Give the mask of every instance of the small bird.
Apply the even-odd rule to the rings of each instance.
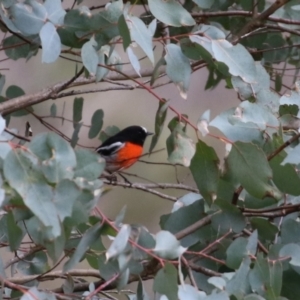
[[[141,126],[129,126],[116,134],[110,137],[100,146],[95,150],[106,160],[106,171],[112,173],[117,172],[130,167],[132,165],[139,159],[143,151],[143,147],[146,137],[153,134],[153,133],[147,131],[147,129]]]

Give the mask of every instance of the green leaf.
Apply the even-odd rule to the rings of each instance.
[[[246,256],[250,254],[255,255],[256,250],[254,253],[248,253],[247,249],[247,245],[248,243],[247,239],[243,237],[238,237],[240,238],[235,239],[229,246],[226,251],[226,257],[227,255],[226,261],[226,265],[231,268],[234,269],[238,269],[243,260]]]
[[[209,123],[209,125],[219,129],[227,138],[234,142],[238,141],[249,142],[255,141],[259,144],[263,144],[264,140],[262,131],[258,129],[257,125],[253,123],[245,123],[236,119],[234,123],[231,122],[233,116],[235,116],[236,108],[231,108],[230,110],[224,111]]]
[[[221,213],[217,214],[212,217],[212,225],[215,230],[222,233],[225,233],[231,230],[234,232],[238,233],[243,230],[246,225],[245,217],[244,217],[239,209],[235,206],[230,203],[217,199],[214,203],[218,206],[219,206],[222,211]]]
[[[66,272],[74,267],[81,260],[85,253],[89,248],[92,242],[93,242],[100,237],[101,231],[101,226],[102,226],[100,222],[97,223],[97,224],[91,227],[85,232],[78,245],[74,253],[70,259],[66,262],[63,268],[64,272]]]
[[[300,232],[300,224],[298,221],[291,219],[285,219],[282,224],[281,230],[281,234],[282,244],[295,243],[300,243],[300,237],[298,233]]]
[[[12,85],[8,87],[6,91],[6,97],[10,99],[16,98],[20,96],[25,95],[25,93],[21,87],[14,85]],[[17,111],[12,113],[11,115],[16,117],[20,117],[29,114],[28,110],[32,110],[32,108],[27,106],[27,110],[21,109]]]
[[[171,133],[166,142],[167,145],[168,157],[169,162],[173,164],[180,164],[185,166],[189,168],[191,160],[192,159],[195,153],[195,146],[193,140],[189,138],[183,130],[184,128],[181,123],[178,123],[175,128],[171,131]]]
[[[50,108],[50,113],[51,117],[56,117],[57,111],[57,107],[55,103],[53,103]]]
[[[239,268],[236,272],[234,276],[232,277],[226,285],[226,290],[230,295],[234,295],[237,299],[242,299],[243,296],[247,295],[250,291],[250,286],[248,280],[248,273],[249,275],[251,261],[249,257],[245,257],[247,258],[244,258],[242,263]]]
[[[137,17],[128,15],[126,18],[127,25],[129,29],[131,37],[131,40],[135,41],[141,48],[145,53],[153,65],[154,63],[154,58],[152,40],[152,36],[150,32],[143,21]]]
[[[127,47],[126,53],[127,53],[129,60],[133,68],[137,74],[141,77],[140,70],[140,63],[138,59],[134,53],[131,47]]]
[[[131,44],[131,41],[130,32],[125,19],[124,15],[122,14],[119,18],[118,23],[118,27],[120,34],[122,38],[123,46],[124,51],[126,51],[127,47]]]
[[[60,224],[55,206],[53,202],[53,194],[52,189],[48,184],[42,173],[38,162],[35,156],[20,149],[18,149],[9,152],[4,162],[4,174],[9,183],[22,197],[25,204],[38,218],[46,227],[50,227],[53,235],[55,237],[59,236],[61,232]]]
[[[262,150],[255,145],[250,143],[237,142],[232,145],[232,149],[229,154],[226,160],[228,167],[234,175],[239,181],[249,194],[255,197],[259,198],[263,198],[267,196],[273,197],[276,199],[280,199],[281,195],[276,188],[269,184],[269,182],[272,177],[272,171],[269,165],[266,157]]]
[[[279,188],[281,192],[297,196],[300,195],[300,179],[294,166],[288,163],[288,164],[281,165],[286,157],[286,153],[282,151],[269,162],[271,168],[273,172],[273,180],[276,186]],[[276,150],[280,146],[285,142],[280,138],[275,139],[275,136],[273,139],[272,152]]]
[[[73,206],[77,198],[80,198],[81,194],[81,190],[78,187],[74,182],[67,179],[63,179],[65,180],[60,181],[55,188],[54,193],[54,202],[61,222],[63,222],[66,217],[71,217],[72,215],[73,210]]]
[[[55,27],[52,23],[48,22],[46,22],[41,29],[39,35],[41,40],[42,48],[42,62],[47,63],[52,63],[57,60],[60,54],[61,50],[61,43],[60,38],[57,32]]]
[[[98,154],[86,149],[79,148],[75,150],[75,152],[77,163],[76,167],[74,171],[74,177],[82,177],[89,181],[96,180],[101,175],[104,170],[105,166],[105,160],[99,155]]]
[[[266,259],[259,253],[255,262],[254,269],[250,270],[249,277],[249,282],[251,286],[251,289],[255,291],[260,295],[264,296],[268,299],[277,299],[274,297],[279,297],[281,292],[282,282],[282,266],[280,261],[274,261],[270,262]]]
[[[106,261],[106,258],[104,254],[102,254],[98,256],[98,260],[99,270],[101,274],[101,278],[102,277],[106,280],[108,280],[112,278],[115,275],[120,272],[117,260],[112,260]]]
[[[76,165],[76,159],[74,151],[71,147],[65,140],[54,133],[50,132],[51,133],[45,133],[35,136],[31,142],[29,147],[32,152],[42,161],[41,168],[46,178],[51,182],[56,183],[63,179],[72,179],[74,173],[73,169]]]
[[[151,153],[155,147],[158,141],[160,135],[163,129],[164,123],[165,123],[165,119],[167,115],[167,111],[169,104],[169,102],[164,102],[166,103],[159,102],[159,106],[155,117],[155,133],[152,138],[150,147],[149,149],[149,153]]]
[[[66,13],[62,7],[62,4],[60,0],[46,0],[44,4],[45,9],[46,7],[47,13],[47,19],[51,21],[52,23],[56,25],[60,25],[60,26],[64,24],[64,18]]]
[[[251,224],[254,229],[257,229],[260,239],[269,240],[269,241],[273,241],[275,237],[278,232],[279,231],[277,226],[266,219],[258,217],[254,217],[250,219]]]
[[[187,91],[189,86],[191,73],[192,71],[189,60],[182,52],[180,47],[174,44],[168,44],[166,47],[166,51],[165,60],[167,65],[166,70],[168,76],[178,88],[182,97],[185,99],[187,98]]]
[[[81,51],[81,55],[82,61],[84,66],[92,76],[96,74],[98,65],[98,55],[96,51],[95,47],[97,47],[97,43],[94,39],[93,36],[90,40],[83,45]]]
[[[82,119],[82,112],[84,100],[85,99],[81,97],[79,98],[76,97],[73,102],[73,128],[75,129],[77,123],[79,123]]]
[[[18,60],[20,58],[27,58],[28,55],[30,50],[30,45],[22,40],[18,37],[14,35],[8,37],[3,40],[3,46],[6,56],[14,60]]]
[[[197,222],[197,221],[205,216],[204,209],[204,201],[200,200],[193,203],[189,205],[184,206],[175,211],[170,214],[161,216],[160,224],[162,229],[169,231],[174,234]],[[183,238],[180,243],[185,247],[189,247],[192,245],[197,243],[202,238],[201,233],[201,229],[200,229]],[[202,196],[195,194],[194,193],[193,201],[196,197],[197,200]],[[179,203],[183,203],[179,200],[178,201]]]
[[[195,21],[187,10],[178,2],[174,0],[167,1],[159,0],[149,0],[148,2],[150,11],[158,20],[167,25],[175,26],[176,27],[187,26],[191,26],[195,25]]]
[[[252,83],[256,81],[256,68],[254,60],[250,54],[245,47],[240,44],[233,46],[226,40],[214,40],[210,43],[212,43],[212,49],[214,56],[216,60],[222,62],[228,66],[230,74],[234,76],[241,76],[242,80],[248,83]]]
[[[47,17],[47,11],[43,5],[34,0],[29,0],[25,3],[18,3],[14,4],[9,8],[9,12],[11,15],[11,19],[13,23],[23,34],[27,35],[31,35],[38,34],[43,26],[45,21]]]
[[[165,268],[160,269],[156,275],[154,279],[153,288],[154,291],[167,296],[168,300],[176,300],[178,299],[177,295],[178,291],[177,278],[177,270],[172,264],[168,263],[166,263],[164,267]]]
[[[7,216],[7,229],[9,245],[11,251],[17,251],[23,238],[25,234],[22,230],[16,223],[13,213],[10,211]]]
[[[164,57],[161,57],[158,61],[154,68],[153,72],[152,72],[150,84],[152,87],[155,81],[158,77],[160,73],[159,72],[159,68],[162,66],[166,65],[166,61],[165,61]]]
[[[300,246],[296,244],[287,244],[280,249],[279,256],[282,257],[289,257],[291,258],[289,262],[289,263],[295,271],[299,274],[300,274]]]
[[[79,132],[83,124],[82,122],[76,124],[71,138],[70,144],[72,148],[76,148],[74,147],[76,146],[78,141],[79,141]]]
[[[179,257],[185,252],[187,248],[182,247],[179,242],[174,235],[167,231],[161,230],[163,231],[161,231],[157,233],[155,238],[156,242],[155,248],[153,250],[157,255],[163,258],[170,259],[174,259]]]
[[[103,48],[105,47],[101,47],[101,48],[98,54],[98,64],[96,74],[96,82],[97,82],[101,81],[108,73],[110,71],[106,68],[104,67],[102,67],[106,65],[106,58],[104,49]],[[108,62],[107,62],[108,64],[110,63]],[[117,63],[116,64],[117,66]]]
[[[194,156],[191,161],[190,169],[194,179],[201,194],[205,199],[211,201],[215,200],[218,187],[219,175],[219,160],[213,148],[206,145],[203,141],[199,140],[196,146],[196,152]]]
[[[47,271],[49,267],[47,255],[42,250],[38,252],[25,257],[27,258],[18,262],[17,267],[18,271],[22,273],[24,275],[36,275],[41,274]]]
[[[229,118],[229,122],[234,125],[235,123],[240,124],[240,122],[245,123],[250,123],[255,124],[255,126],[262,134],[266,134],[270,136],[277,132],[277,128],[279,127],[279,123],[276,117],[266,108],[262,106],[255,103],[252,103],[248,101],[243,101],[236,109],[234,115]]]
[[[293,270],[291,269],[290,269],[283,272],[283,279],[282,290],[281,295],[285,297],[290,300],[298,300],[298,296],[300,292],[300,284],[299,286],[300,275]]]
[[[103,125],[103,121],[104,113],[102,109],[99,109],[94,112],[94,113],[91,120],[91,127],[89,131],[88,137],[91,139],[96,137],[99,133],[101,130]]]
[[[124,224],[121,228],[117,235],[110,246],[106,252],[106,257],[108,261],[111,258],[118,256],[124,252],[127,246],[129,238],[130,238],[131,230],[131,226],[126,224]]]

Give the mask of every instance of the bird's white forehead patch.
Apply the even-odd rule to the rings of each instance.
[[[141,126],[141,127],[145,132],[146,133],[147,133],[147,129],[145,127]]]

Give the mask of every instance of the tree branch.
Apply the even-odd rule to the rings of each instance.
[[[290,1],[291,0],[276,0],[273,4],[255,18],[253,18],[243,27],[241,29],[232,40],[232,44],[237,44],[239,40],[242,36],[246,34],[254,28],[261,26],[262,22],[265,20],[272,14],[281,7]]]
[[[0,112],[3,116],[13,112],[26,107],[37,104],[50,99],[55,99],[56,95],[60,92],[68,88],[76,86],[81,86],[89,84],[95,83],[95,77],[91,77],[87,78],[83,77],[80,77],[71,82],[74,77],[73,78],[62,82],[57,83],[53,85],[39,91],[35,93],[14,98],[1,103],[0,104]],[[105,77],[111,80],[125,80],[129,79],[121,74],[112,74],[112,75]],[[148,77],[152,75],[153,69],[147,69],[140,73],[142,77]],[[129,71],[126,75],[132,78],[139,78],[135,71]],[[164,73],[164,69],[161,67],[160,75]]]

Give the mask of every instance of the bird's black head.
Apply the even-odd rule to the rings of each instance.
[[[128,142],[143,146],[145,140],[148,135],[152,135],[152,133],[149,133],[144,127],[140,126],[130,126],[122,130],[115,135],[107,139],[101,146],[101,148],[108,146],[114,143],[121,142],[121,143]]]
[[[129,142],[143,146],[144,143],[147,136],[152,134],[147,131],[147,129],[141,126],[130,126],[120,131],[117,135],[119,136],[121,143],[122,142]],[[123,140],[120,139],[125,139]]]

